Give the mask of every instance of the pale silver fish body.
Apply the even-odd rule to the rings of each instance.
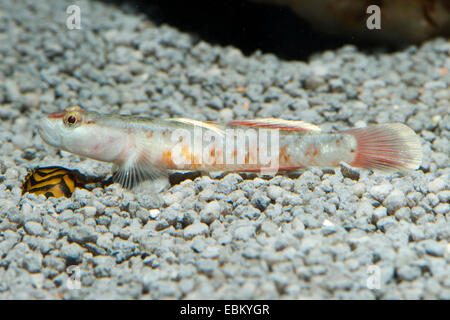
[[[42,118],[40,125],[40,133],[45,142],[53,146],[69,152],[101,161],[110,162],[121,165],[132,160],[136,160],[144,153],[154,165],[170,170],[204,170],[208,171],[221,170],[255,170],[262,166],[257,160],[250,163],[247,150],[244,155],[244,163],[226,163],[225,159],[226,149],[225,135],[216,135],[216,146],[223,146],[222,161],[217,160],[210,163],[201,163],[194,161],[178,165],[171,159],[170,155],[179,142],[174,137],[175,130],[185,130],[194,136],[195,124],[128,116],[112,115],[104,115],[94,112],[88,112],[86,123],[74,128],[66,127],[60,119]],[[279,136],[279,166],[284,167],[330,167],[337,166],[340,161],[351,162],[355,157],[350,151],[356,148],[356,140],[351,135],[316,132],[280,131]],[[240,126],[216,125],[214,130],[202,127],[203,130],[220,131],[226,133],[228,128],[245,135],[250,128],[241,127],[241,131],[236,131]],[[202,143],[206,146],[211,140],[206,141],[208,135],[204,134]],[[187,145],[188,149],[187,154],[192,155],[192,140],[191,145]],[[233,145],[236,145],[237,136],[233,136]],[[268,139],[268,149],[272,148],[270,139]],[[236,147],[228,151],[233,153]]]
[[[276,119],[264,119],[232,122],[224,125],[215,124],[186,119],[148,119],[134,116],[106,115],[95,112],[88,112],[79,107],[72,107],[41,119],[39,132],[44,141],[56,148],[97,160],[114,163],[120,168],[117,178],[124,186],[131,187],[143,180],[169,170],[238,171],[256,171],[268,165],[257,158],[252,158],[249,142],[244,148],[238,144],[239,135],[247,135],[250,129],[258,135],[263,130],[276,134],[277,140],[267,139],[266,147],[272,155],[276,154],[276,170],[285,170],[312,167],[330,168],[338,166],[340,162],[345,162],[353,166],[384,169],[397,168],[415,169],[420,165],[421,157],[420,145],[414,131],[402,124],[389,124],[335,133],[322,132],[318,127],[299,121],[291,121]],[[208,161],[200,158],[193,140],[182,140],[175,134],[181,130],[194,137],[200,128],[204,134],[200,137],[201,145],[209,145]],[[230,154],[233,161],[227,161]],[[175,157],[175,150],[179,151]]]

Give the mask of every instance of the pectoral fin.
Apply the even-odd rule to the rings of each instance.
[[[121,184],[124,188],[131,189],[146,180],[154,180],[160,178],[168,178],[168,171],[159,166],[152,160],[151,153],[152,149],[147,140],[138,141],[138,139],[136,152],[124,163],[118,166],[117,170],[113,174],[113,181]]]
[[[141,183],[146,180],[154,180],[168,175],[166,171],[156,167],[151,167],[138,163],[132,164],[126,164],[119,167],[117,171],[114,172],[113,177],[113,181],[117,182],[127,189],[131,189],[135,187]]]

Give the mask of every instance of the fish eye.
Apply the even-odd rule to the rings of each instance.
[[[73,113],[67,113],[63,120],[64,124],[71,126],[78,123],[80,120],[80,115],[75,112],[71,112]]]

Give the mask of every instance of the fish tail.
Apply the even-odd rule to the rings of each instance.
[[[412,129],[405,125],[400,123],[390,123],[371,126],[366,128],[359,128],[346,131],[346,133],[353,135],[356,139],[357,143],[356,155],[353,162],[349,165],[356,167],[385,170],[414,170],[419,168],[422,160],[422,153],[419,138]]]

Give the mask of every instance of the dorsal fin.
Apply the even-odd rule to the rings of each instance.
[[[246,126],[257,127],[261,127],[271,129],[275,129],[291,131],[322,131],[319,127],[313,124],[298,120],[287,120],[275,118],[258,118],[260,119],[244,120],[236,120],[228,122],[229,125]]]
[[[180,123],[189,124],[202,127],[203,128],[211,130],[215,132],[221,136],[225,135],[224,134],[223,130],[218,127],[216,123],[212,122],[206,122],[192,119],[182,118],[169,118],[168,121],[178,122]]]

